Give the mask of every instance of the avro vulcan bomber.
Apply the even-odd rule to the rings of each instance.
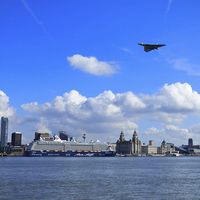
[[[149,44],[139,43],[137,44],[144,47],[144,51],[147,52],[151,51],[152,50],[156,50],[154,49],[158,50],[158,48],[165,46],[167,45],[163,44]]]

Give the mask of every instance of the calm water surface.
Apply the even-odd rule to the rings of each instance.
[[[200,157],[188,157],[174,158],[166,157],[120,158],[32,158],[11,158],[0,158],[0,200],[10,200],[24,199],[29,200],[33,199],[44,200],[48,199],[59,200],[65,199],[70,200],[112,200],[153,199],[164,199],[200,199]]]

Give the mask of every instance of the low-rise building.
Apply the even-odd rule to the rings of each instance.
[[[142,155],[153,155],[157,154],[157,148],[152,140],[150,140],[148,145],[145,145],[145,144],[141,146],[141,149]]]
[[[171,153],[176,152],[175,147],[176,146],[172,143],[168,143],[164,140],[163,140],[160,147],[158,147],[158,153],[161,154],[173,154]]]
[[[180,147],[178,148],[182,150],[183,150],[183,154],[198,155],[200,155],[200,145],[195,145],[193,144],[193,140],[194,139],[190,138],[188,140],[188,145],[183,145]]]
[[[20,146],[11,146],[9,152],[9,156],[24,156],[26,146],[22,145]]]

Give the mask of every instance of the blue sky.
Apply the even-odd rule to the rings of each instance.
[[[91,0],[58,1],[50,0],[37,1],[33,0],[0,0],[0,6],[1,17],[0,22],[1,29],[0,36],[1,47],[0,62],[1,75],[0,82],[0,89],[3,93],[0,102],[0,115],[7,115],[11,118],[10,131],[17,129],[23,132],[26,139],[31,141],[34,131],[41,128],[53,132],[64,129],[73,135],[80,135],[82,131],[86,131],[90,137],[98,137],[105,140],[116,140],[122,129],[129,138],[134,128],[138,130],[142,139],[146,141],[153,138],[159,142],[164,138],[182,144],[190,136],[200,142],[198,133],[199,127],[199,105],[197,101],[199,97],[200,87],[199,48],[200,42],[199,38],[200,30],[199,21],[200,15],[199,10],[200,2],[196,0],[191,1],[181,0],[108,0],[95,1]],[[138,46],[137,42],[156,43],[164,43],[168,45],[158,51],[144,52],[142,47]],[[90,117],[80,118],[69,107],[74,105],[74,101],[82,106],[80,112],[90,113]],[[65,106],[64,110],[55,106],[57,96],[63,97],[60,106]],[[161,110],[151,111],[150,106],[160,103]],[[116,97],[110,101],[111,108],[104,107],[112,94]],[[127,91],[139,98],[137,102],[129,96]],[[113,110],[108,115],[104,116],[104,109]],[[125,95],[129,102],[125,102],[118,94]],[[93,109],[97,106],[102,112],[97,114]],[[94,102],[101,93],[101,103]],[[51,108],[43,109],[45,103],[51,104]],[[173,108],[166,104],[171,97]],[[162,94],[164,99],[161,104],[159,94]],[[107,97],[103,91],[111,91]],[[117,111],[119,118],[113,118]],[[91,127],[92,122],[98,131]],[[166,120],[166,116],[175,120]],[[68,101],[75,94],[75,99]],[[101,73],[97,70],[105,68]],[[127,112],[134,107],[132,113]],[[32,102],[38,102],[33,107]],[[140,109],[147,109],[138,111],[137,104]],[[5,104],[5,97],[9,98]],[[88,100],[84,100],[79,95],[84,97]],[[159,102],[153,101],[158,98]],[[63,94],[68,93],[67,97]],[[147,96],[151,96],[150,100]],[[109,125],[105,122],[109,121]]]

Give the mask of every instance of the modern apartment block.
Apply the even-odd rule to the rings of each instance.
[[[21,132],[13,132],[11,138],[11,145],[14,146],[21,146],[22,144],[22,136]]]

